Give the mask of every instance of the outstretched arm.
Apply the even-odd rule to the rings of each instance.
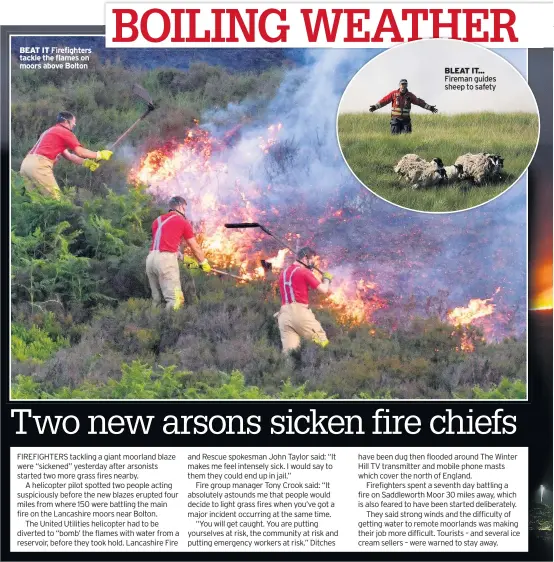
[[[391,92],[384,97],[375,104],[371,106],[370,107],[370,111],[372,112],[378,109],[387,105],[392,102],[394,92]]]
[[[89,150],[81,146],[77,146],[74,151],[77,155],[83,158],[100,159],[99,154],[98,152]]]
[[[61,154],[63,158],[77,165],[83,165],[84,159],[72,153],[67,149],[65,149]]]
[[[411,100],[414,105],[417,105],[425,109],[434,113],[438,113],[438,109],[433,105],[427,103],[422,99],[416,97],[418,96],[412,95],[412,99]]]

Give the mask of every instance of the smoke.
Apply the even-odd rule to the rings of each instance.
[[[302,245],[314,245],[322,258],[322,265],[342,277],[350,277],[354,285],[361,279],[375,285],[379,293],[387,302],[388,314],[397,309],[400,320],[407,302],[412,303],[413,314],[424,314],[438,298],[449,308],[467,305],[471,298],[489,298],[501,287],[494,299],[496,324],[490,333],[493,338],[525,330],[526,290],[526,176],[495,200],[476,209],[445,215],[426,214],[403,210],[376,197],[359,183],[350,172],[341,155],[336,136],[336,119],[340,98],[349,80],[377,51],[336,49],[308,52],[309,64],[289,71],[274,99],[262,106],[258,101],[236,105],[203,115],[202,127],[219,140],[211,147],[210,169],[191,163],[176,179],[155,184],[152,189],[165,196],[177,191],[196,198],[190,209],[192,217],[207,234],[226,222],[250,220],[264,224],[277,234]],[[244,232],[252,250],[271,257],[280,247],[270,237]],[[201,198],[217,203],[212,205],[200,204]]]

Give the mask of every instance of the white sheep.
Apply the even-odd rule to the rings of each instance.
[[[445,178],[445,174],[442,160],[439,158],[434,158],[430,163],[415,154],[406,154],[397,164],[394,169],[395,173],[399,174],[404,179],[411,184],[413,189],[430,186],[437,185]]]
[[[500,155],[495,155],[487,153],[474,154],[468,153],[457,158],[454,165],[459,164],[463,166],[463,173],[460,179],[466,179],[471,181],[477,185],[479,185],[488,180],[492,182],[501,179],[501,172],[504,160]]]

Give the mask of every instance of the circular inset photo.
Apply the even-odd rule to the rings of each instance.
[[[537,146],[539,133],[538,109],[533,93],[521,73],[506,59],[487,49],[467,42],[445,39],[430,39],[417,41],[387,50],[370,61],[354,76],[342,96],[337,117],[337,132],[342,154],[351,170],[370,191],[389,202],[411,210],[431,212],[450,212],[468,209],[490,201],[512,186],[528,167]],[[524,50],[506,50],[506,57],[525,73],[527,60]]]

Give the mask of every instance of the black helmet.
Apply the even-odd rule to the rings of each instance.
[[[404,84],[408,84],[408,81],[406,79],[402,79],[399,81],[399,85]]]
[[[304,247],[299,250],[297,257],[300,259],[307,259],[315,257],[318,254],[312,248],[308,247]]]
[[[169,201],[168,205],[170,210],[174,210],[176,208],[187,204],[186,200],[182,197],[177,195],[172,197]]]
[[[62,111],[60,112],[59,112],[56,118],[56,123],[60,123],[64,122],[69,121],[75,117],[72,113],[66,111]]]

